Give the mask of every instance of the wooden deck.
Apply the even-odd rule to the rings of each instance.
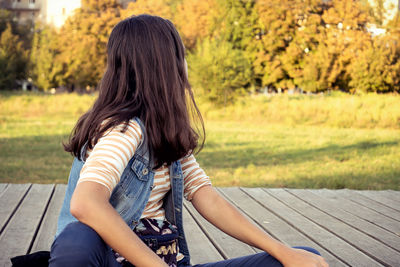
[[[319,250],[331,266],[400,266],[400,191],[390,191],[318,190],[245,188],[218,188],[219,192],[243,212],[247,216],[274,237],[292,246],[301,245],[314,247]],[[56,228],[57,217],[63,201],[66,185],[10,184],[0,184],[0,267],[11,266],[10,257],[41,250],[49,250]],[[257,249],[248,246],[224,234],[213,227],[198,214],[189,203],[185,203],[184,221],[193,263],[201,263],[256,253]]]

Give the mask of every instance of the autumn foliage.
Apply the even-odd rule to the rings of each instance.
[[[189,68],[189,78],[196,93],[218,103],[232,102],[237,96],[258,92],[275,91],[321,92],[339,90],[351,93],[364,92],[400,92],[400,36],[398,15],[391,21],[383,23],[382,14],[386,14],[382,6],[376,5],[372,7],[364,0],[253,0],[136,0],[123,9],[117,0],[84,0],[81,7],[67,21],[61,29],[56,30],[43,25],[37,27],[30,52],[31,66],[30,74],[37,86],[44,90],[54,87],[64,86],[71,90],[76,89],[95,88],[104,71],[106,60],[105,48],[108,36],[114,25],[123,18],[144,13],[162,16],[173,21],[181,35],[186,48]],[[371,27],[380,27],[385,33],[377,35],[370,32]]]

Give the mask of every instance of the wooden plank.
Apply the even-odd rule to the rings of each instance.
[[[191,263],[194,264],[206,263],[211,262],[223,260],[223,258],[207,237],[202,231],[195,221],[191,216],[188,211],[184,207],[183,216],[184,226],[186,239],[188,244],[191,257]]]
[[[399,212],[380,203],[359,194],[352,194],[350,190],[346,189],[341,189],[343,190],[336,190],[335,193],[339,196],[350,200],[363,206],[373,210],[386,216],[396,220],[400,222],[400,212]]]
[[[196,221],[203,231],[222,255],[224,259],[232,258],[254,254],[255,250],[251,247],[243,243],[228,235],[221,231],[210,223],[199,214],[193,206],[189,202],[185,201],[185,206],[191,215]]]
[[[30,187],[30,184],[10,184],[3,192],[0,197],[0,234],[2,233],[7,223],[13,215],[16,209]]]
[[[360,218],[372,223],[397,235],[400,236],[400,223],[393,219],[375,211],[361,205],[345,198],[338,196],[337,191],[324,189],[320,189],[318,190],[312,190],[313,193],[324,198],[332,204],[340,207],[340,209],[344,210],[353,214]],[[340,203],[340,206],[337,204]]]
[[[330,231],[358,249],[383,264],[391,266],[396,266],[400,260],[400,253],[374,239],[354,228],[319,210],[284,190],[274,189],[266,189],[265,191],[283,202],[288,206],[300,212],[304,216]]]
[[[329,231],[305,217],[297,211],[286,205],[266,192],[259,188],[244,189],[248,193],[263,206],[268,209],[277,213],[279,217],[298,231],[309,238],[336,257],[339,260],[350,266],[382,266],[382,265],[346,242]],[[329,264],[332,266],[338,266],[339,263],[334,262]]]
[[[44,218],[34,242],[30,253],[43,250],[50,251],[50,248],[55,236],[57,225],[58,216],[62,206],[66,189],[66,185],[62,184],[56,185],[54,193],[52,197]]]
[[[391,190],[375,191],[370,190],[370,192],[379,192],[390,198],[395,200],[399,202],[400,202],[400,191]]]
[[[0,183],[0,194],[5,190],[8,185],[9,184],[4,183]]]
[[[270,211],[250,197],[251,193],[251,190],[243,188],[241,191],[239,188],[225,188],[221,190],[224,194],[226,198],[230,200],[233,204],[237,206],[257,223],[261,227],[277,239],[291,246],[308,246],[317,249],[331,266],[346,266],[346,264],[337,259],[337,258],[319,245],[300,232],[278,216],[275,211]]]
[[[27,253],[30,245],[41,220],[44,211],[47,205],[50,196],[55,185],[41,185],[33,184],[25,198],[8,224],[0,237],[0,266],[11,266],[10,258],[19,255]]]
[[[220,190],[231,202],[238,207],[272,235],[286,243],[295,245],[296,243],[316,248],[321,251],[331,266],[342,266],[346,263],[353,266],[382,266],[372,258],[382,253],[394,263],[400,262],[398,254],[393,256],[387,255],[386,249],[400,251],[397,243],[387,243],[387,238],[379,234],[379,227],[400,236],[400,217],[392,204],[396,204],[400,191],[374,191],[356,192],[355,196],[351,196],[352,190],[311,190],[318,198],[308,197],[299,190],[289,191],[292,199],[285,200],[284,195],[276,195],[268,190],[254,189],[242,189],[234,188]],[[31,251],[48,250],[55,231],[59,209],[61,207],[66,185],[57,186],[51,201],[48,201],[52,191],[52,185],[34,185],[29,189],[30,184],[0,184],[0,229],[4,229],[0,234],[0,266],[11,266],[9,258],[26,253],[33,242]],[[232,257],[230,249],[237,250],[236,244],[231,247],[231,240],[224,240],[224,234],[220,233],[201,217],[195,210],[185,203],[184,222],[193,262],[202,263],[222,260],[223,256],[214,246],[219,247],[220,251],[228,257]],[[377,246],[376,251],[366,251],[362,246],[365,240],[358,238],[357,234],[351,233],[345,236],[341,235],[337,238],[337,229],[331,226],[330,221],[323,216],[330,217],[338,224],[342,224],[351,228],[353,232],[359,232],[353,226],[363,232],[365,236],[378,239],[388,245],[383,247]],[[303,203],[302,209],[293,204],[294,200]],[[350,218],[342,218],[343,214],[351,213]],[[366,244],[365,246],[373,247],[375,244]],[[48,203],[47,213],[43,214]],[[228,247],[228,253],[222,248]],[[193,217],[188,214],[188,210],[192,213]],[[320,214],[314,210],[321,212],[324,216]],[[203,230],[199,227],[198,223],[202,226]],[[360,221],[355,221],[358,216]],[[209,239],[204,232],[211,237]],[[336,262],[334,257],[339,258]],[[370,229],[371,224],[375,225]]]
[[[235,188],[231,187],[227,187],[223,188],[216,188],[221,193],[223,197],[233,205],[237,207],[242,214],[249,220],[260,226],[262,228],[271,236],[276,239],[284,243],[288,244],[268,228],[265,226],[270,224],[271,222],[276,220],[276,217],[263,207],[256,202],[244,192],[240,189],[236,187]],[[265,216],[257,217],[250,216],[252,215],[251,207],[257,211],[263,210],[257,213],[261,214],[265,214]]]
[[[400,212],[400,197],[398,198],[391,198],[386,192],[378,191],[371,191],[361,190],[356,191],[354,190],[350,190],[351,192],[355,192],[363,195],[368,198],[376,201]]]
[[[327,200],[313,193],[313,190],[295,189],[290,189],[289,193],[293,194],[304,201],[323,212],[338,219],[339,220],[353,227],[386,245],[400,252],[400,237],[374,224],[367,221],[363,220],[356,216],[351,213],[341,209],[342,204],[338,201],[337,203],[333,204]],[[397,225],[400,231],[400,224]]]

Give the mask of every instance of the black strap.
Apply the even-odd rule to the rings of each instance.
[[[48,267],[48,261],[50,258],[50,252],[48,251],[41,251],[37,252],[25,255],[18,256],[11,258],[12,266],[15,267]]]

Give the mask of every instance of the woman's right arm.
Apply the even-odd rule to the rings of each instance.
[[[73,194],[70,205],[71,214],[81,222],[93,228],[107,244],[134,265],[139,267],[144,266],[167,266],[154,252],[143,243],[137,235],[133,232],[108,201],[109,197],[109,192],[107,188],[98,183],[87,181],[78,184]]]

